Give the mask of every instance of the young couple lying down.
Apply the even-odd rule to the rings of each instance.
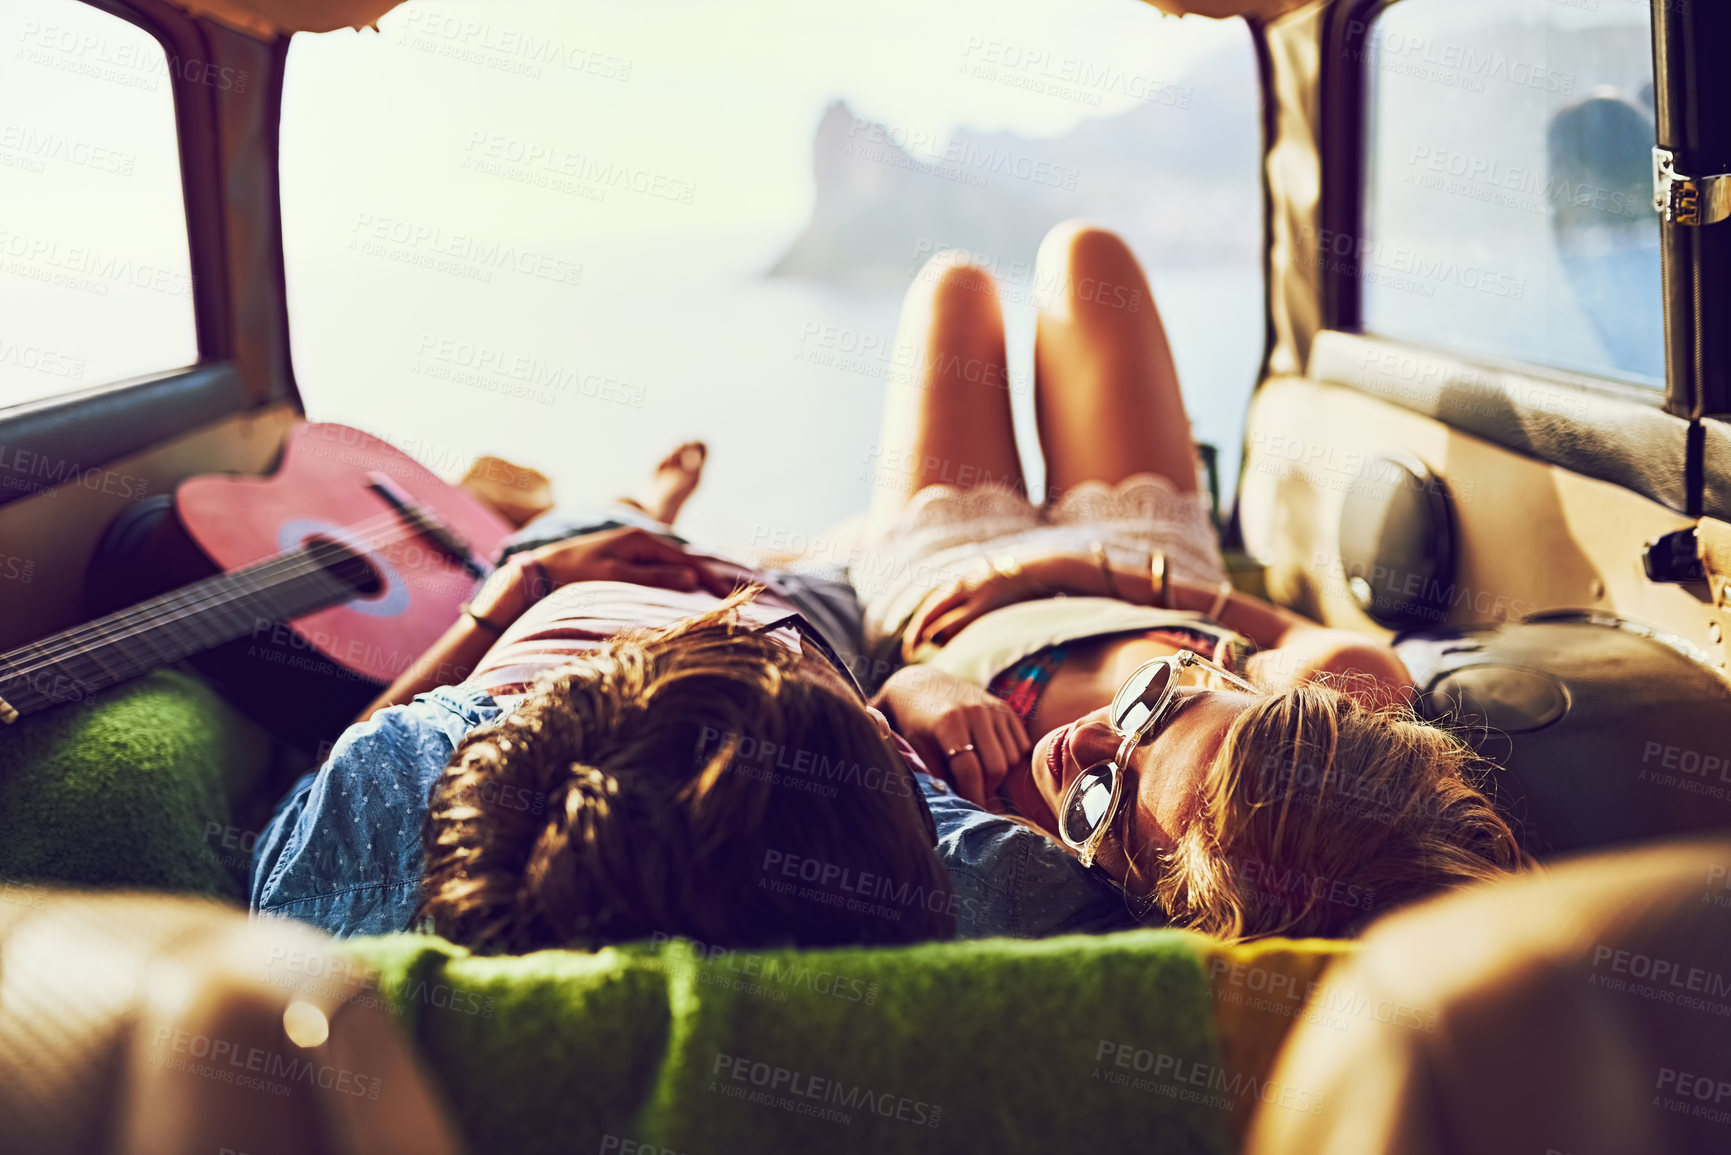
[[[686,550],[670,530],[704,463],[701,445],[680,446],[637,498],[587,521],[549,514],[530,525],[462,617],[293,790],[257,843],[251,905],[344,935],[427,928],[480,952],[514,952],[678,935],[733,948],[910,942],[951,936],[1040,935],[1164,922],[1234,938],[1351,934],[1387,908],[1517,868],[1514,836],[1472,781],[1465,747],[1410,713],[1408,675],[1394,653],[1231,590],[1199,495],[1190,432],[1164,333],[1136,260],[1112,233],[1073,224],[1053,231],[1038,254],[1041,283],[1064,287],[1039,309],[1035,348],[1037,417],[1050,497],[1029,500],[1012,434],[1001,310],[986,272],[938,257],[909,291],[900,339],[916,346],[920,380],[891,388],[884,442],[909,469],[879,481],[864,548],[889,580],[869,590],[786,572],[759,571]],[[869,652],[895,654],[898,668],[869,699],[853,677]],[[455,686],[438,673],[472,670]]]

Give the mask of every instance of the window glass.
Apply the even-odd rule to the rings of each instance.
[[[281,161],[292,350],[308,412],[373,430],[448,474],[492,452],[548,471],[563,501],[605,499],[630,486],[679,439],[705,437],[712,450],[703,485],[682,523],[710,542],[765,549],[798,545],[867,505],[882,464],[875,455],[901,297],[926,256],[950,246],[967,250],[999,276],[1009,324],[1011,391],[1032,461],[1032,260],[1043,232],[1065,218],[1088,216],[1124,232],[1150,270],[1200,438],[1220,444],[1230,479],[1263,342],[1258,87],[1253,47],[1242,23],[1176,19],[1124,1],[894,0],[865,8],[770,0],[743,8],[684,0],[646,5],[603,0],[500,0],[483,4],[409,3],[385,16],[379,31],[295,37],[287,66]]]
[[[1430,344],[1662,386],[1664,373],[1658,216],[1652,205],[1651,150],[1654,144],[1654,101],[1649,6],[1645,0],[1604,0],[1580,4],[1551,0],[1401,0],[1378,20],[1369,37],[1370,137],[1363,317],[1366,330]]]
[[[190,265],[168,60],[162,46],[141,28],[75,0],[16,0],[0,6],[0,269],[0,408],[193,364],[197,359]]]

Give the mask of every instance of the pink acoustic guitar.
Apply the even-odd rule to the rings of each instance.
[[[0,723],[89,694],[258,631],[263,624],[285,622],[313,649],[364,678],[387,683],[404,671],[456,618],[512,528],[468,493],[448,484],[391,445],[351,427],[309,422],[290,432],[278,471],[266,478],[206,475],[183,482],[176,494],[176,512],[189,536],[223,572],[0,656]]]

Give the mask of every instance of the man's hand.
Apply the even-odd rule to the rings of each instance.
[[[543,596],[554,588],[577,581],[610,580],[688,592],[701,588],[717,596],[727,596],[732,586],[680,546],[638,527],[620,527],[559,542],[525,554],[526,561],[539,566],[550,587],[538,592]]]
[[[1003,702],[982,689],[932,667],[909,666],[892,675],[875,700],[897,730],[935,772],[945,773],[962,797],[983,807],[1011,769],[1027,756],[1032,747],[1022,721]]]
[[[578,581],[611,580],[687,592],[701,589],[724,598],[732,591],[732,583],[678,545],[637,527],[622,527],[581,536],[514,555],[491,576],[471,603],[474,612],[500,628],[515,620],[529,606],[557,588]]]

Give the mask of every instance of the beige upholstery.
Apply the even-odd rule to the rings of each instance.
[[[169,0],[191,14],[208,17],[266,40],[280,33],[300,31],[322,32],[344,27],[364,27],[374,25],[381,16],[397,6],[402,0]],[[1307,0],[1146,0],[1155,6],[1176,15],[1195,15],[1220,18],[1238,16],[1267,21],[1303,4]]]
[[[329,939],[289,923],[250,923],[243,911],[207,902],[138,893],[81,894],[0,884],[0,1152],[39,1155],[104,1152],[126,1155],[313,1152],[442,1155],[456,1151],[443,1115],[381,1003],[345,964],[321,954]]]
[[[402,0],[169,0],[175,5],[196,16],[203,16],[265,40],[296,31],[323,32],[339,28],[374,26],[381,16],[399,4]]]
[[[1252,1155],[1584,1155],[1595,1153],[1659,1154],[1731,1151],[1731,838],[1596,856],[1535,876],[1461,893],[1398,915],[1372,929],[1357,956],[1334,967],[1312,1005],[1316,1013],[1292,1034],[1273,1078],[1306,1091],[1319,1111],[1259,1108],[1246,1149]]]
[[[1238,16],[1261,20],[1269,20],[1304,4],[1308,0],[1145,0],[1156,7],[1175,15],[1195,15],[1219,18]]]

